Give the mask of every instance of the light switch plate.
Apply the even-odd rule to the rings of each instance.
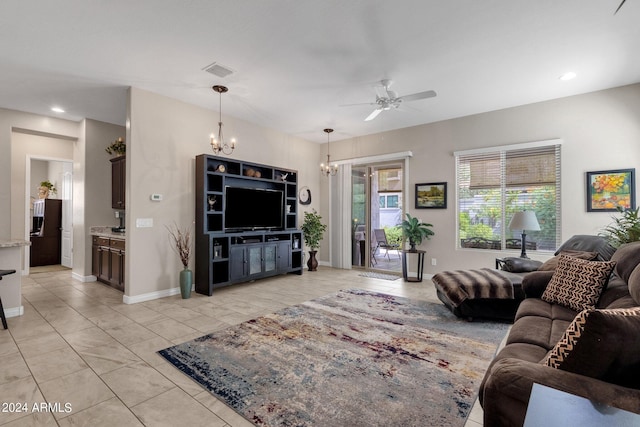
[[[150,195],[150,199],[153,201],[162,201],[163,199],[163,198],[162,194],[159,194],[155,193]]]
[[[153,218],[137,218],[136,221],[136,227],[139,228],[148,228],[153,227]]]

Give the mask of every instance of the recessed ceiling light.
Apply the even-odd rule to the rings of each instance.
[[[574,72],[567,72],[558,77],[563,81],[568,81],[573,79],[578,75]]]
[[[60,107],[58,107],[56,106],[51,108],[51,111],[58,113],[63,113],[66,111]]]

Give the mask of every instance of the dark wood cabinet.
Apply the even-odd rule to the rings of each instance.
[[[287,273],[302,274],[302,233],[297,228],[297,171],[260,164],[238,161],[204,154],[196,157],[196,213],[195,288],[198,293],[212,295],[214,289],[236,283]],[[240,230],[228,226],[227,209],[227,192],[229,188],[242,189],[256,189],[281,194],[281,205],[271,207],[281,214],[281,227],[261,229],[260,225],[248,227]],[[247,208],[259,212],[264,206],[250,204],[252,199],[247,201]],[[243,216],[245,211],[236,209],[234,214]],[[268,216],[272,221],[278,217],[270,211]]]
[[[34,213],[33,228],[31,232],[30,263],[30,267],[60,264],[61,260],[62,199],[41,199],[34,202]]]
[[[109,285],[121,291],[124,291],[125,241],[121,239],[112,239],[104,237],[93,236],[93,241],[92,252],[93,256],[92,263],[92,271],[98,281]]]
[[[125,209],[125,194],[126,172],[126,156],[120,156],[115,158],[111,159],[112,167],[112,208],[121,210]]]

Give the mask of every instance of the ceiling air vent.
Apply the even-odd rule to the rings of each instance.
[[[218,77],[223,78],[235,72],[231,69],[215,62],[205,67],[203,70],[214,75]]]

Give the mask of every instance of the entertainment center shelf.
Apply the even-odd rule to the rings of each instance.
[[[297,171],[260,164],[233,160],[216,156],[201,154],[196,157],[196,243],[195,286],[196,292],[211,296],[214,289],[236,283],[287,273],[303,274],[302,232],[297,229]]]

